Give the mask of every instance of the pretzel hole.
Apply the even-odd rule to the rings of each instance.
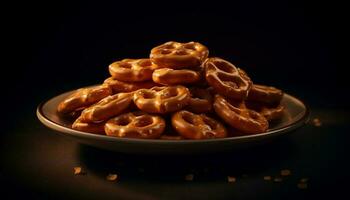
[[[116,122],[117,125],[124,126],[128,125],[131,121],[128,117],[121,117],[123,118],[119,118]]]
[[[178,91],[176,89],[172,88],[171,89],[165,90],[162,92],[160,97],[162,98],[160,99],[164,99],[177,96],[178,95]]]
[[[184,120],[185,121],[190,124],[194,124],[195,122],[194,121],[194,117],[190,114],[186,112],[187,113],[183,113],[182,117]]]
[[[215,130],[216,128],[216,124],[206,118],[202,118],[205,124],[209,126],[211,130]]]
[[[143,67],[151,66],[152,64],[150,60],[146,59],[147,60],[141,60],[138,64]]]
[[[143,98],[148,99],[150,99],[155,98],[155,94],[151,92],[145,92],[142,94]]]
[[[169,54],[173,51],[168,49],[167,49],[163,49],[159,52],[164,55]]]
[[[185,51],[187,50],[182,49],[181,50],[177,50],[175,51],[175,55],[186,55],[189,54]]]
[[[128,68],[128,69],[132,67],[133,66],[129,63],[121,62],[120,64],[119,62],[119,67],[124,68]]]
[[[138,118],[134,125],[137,127],[144,127],[149,125],[153,123],[153,119],[149,117],[145,116]]]
[[[195,52],[196,48],[194,44],[186,44],[185,43],[184,48],[191,50],[194,50]]]

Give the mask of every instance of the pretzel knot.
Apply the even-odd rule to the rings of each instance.
[[[227,136],[227,132],[224,126],[219,122],[203,114],[198,115],[185,110],[176,112],[173,116],[171,120],[173,126],[178,133],[185,138],[190,139],[203,139],[218,138],[222,138]]]
[[[245,133],[251,134],[255,134],[265,132],[268,128],[268,122],[264,116],[254,111],[247,108],[244,104],[244,102],[236,103],[233,102],[231,103],[226,100],[220,95],[216,95],[213,106],[216,113],[227,123],[231,126]]]
[[[107,121],[105,125],[105,131],[107,135],[111,136],[120,137],[137,138],[150,139],[159,138],[163,132],[165,128],[165,120],[158,116],[152,115],[139,111],[136,112],[133,112],[120,115]]]
[[[80,117],[76,119],[72,125],[72,127],[73,129],[85,132],[100,134],[104,134],[104,128],[105,122],[94,123],[92,122],[85,122],[82,117]]]
[[[213,57],[215,58],[210,58],[206,60],[203,64],[205,71],[206,80],[208,81],[209,85],[213,87],[218,93],[228,98],[233,99],[242,100],[246,98],[251,87],[252,83],[250,79],[243,70],[237,68],[229,62],[220,58]]]
[[[133,98],[133,92],[129,93],[121,93],[106,97],[97,103],[83,110],[82,114],[81,115],[82,119],[86,122],[100,122],[106,120],[123,112],[129,107],[132,102]]]
[[[108,78],[104,81],[104,84],[107,84],[112,90],[113,94],[115,94],[121,92],[130,92],[135,91],[139,89],[147,88],[151,88],[158,85],[152,81],[134,82],[125,82],[117,80],[112,77]]]
[[[190,97],[190,92],[186,87],[178,85],[180,86],[155,87],[148,89],[141,89],[135,92],[134,97],[134,102],[139,109],[146,112],[151,113],[167,113],[176,111],[181,109],[189,103]]]
[[[96,86],[87,88],[83,88],[76,90],[73,94],[69,96],[61,102],[58,106],[58,107],[57,111],[62,114],[66,114],[79,110],[83,109],[110,95],[112,92],[108,85],[103,84],[103,85]]]
[[[275,104],[279,104],[283,96],[283,92],[277,88],[263,85],[253,84],[253,85],[248,95],[247,100],[251,101],[260,102],[266,104],[272,105]]]
[[[213,98],[208,89],[195,88],[191,88],[190,90],[191,96],[189,103],[186,108],[187,109],[195,113],[206,113],[211,111],[212,109]]]
[[[199,66],[208,56],[209,52],[207,48],[203,45],[199,43],[195,42],[182,43],[176,42],[168,42],[163,44],[152,49],[151,52],[150,57],[152,61],[159,66],[166,67],[176,69],[181,68],[194,67]]]
[[[196,71],[186,69],[182,69],[176,70],[169,68],[161,68],[163,69],[158,69],[153,72],[152,78],[154,82],[164,85],[172,85],[187,84],[194,83],[200,80],[200,73]]]
[[[155,69],[159,67],[158,66],[152,63],[150,59],[123,59],[123,60],[115,62],[109,65],[109,71],[113,78],[114,78],[121,81],[132,82],[136,82],[150,80],[152,79],[152,74]]]

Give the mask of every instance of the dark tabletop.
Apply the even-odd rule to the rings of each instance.
[[[115,3],[103,5],[84,3],[30,4],[31,9],[27,9],[27,4],[14,5],[17,15],[8,15],[11,39],[8,51],[16,52],[13,57],[8,57],[13,65],[8,65],[9,74],[2,77],[5,82],[1,121],[4,125],[1,131],[0,150],[0,165],[1,199],[25,198],[30,199],[205,199],[319,199],[323,197],[334,198],[348,193],[349,169],[349,113],[348,76],[341,62],[337,44],[341,43],[342,14],[333,5],[318,3],[269,3],[265,2],[254,5],[249,3],[227,4],[208,4],[203,7],[194,4],[185,7],[181,4],[172,5],[169,9],[157,10],[154,6],[138,5],[133,15],[121,8],[132,5]],[[102,82],[108,75],[107,67],[110,62],[123,58],[147,56],[151,47],[170,40],[189,41],[200,41],[209,47],[211,55],[224,57],[245,70],[254,82],[273,85],[303,100],[311,109],[310,121],[317,117],[322,123],[319,127],[310,123],[292,133],[279,138],[269,143],[233,151],[201,155],[134,155],[109,152],[80,144],[70,138],[62,136],[42,125],[35,116],[36,106],[41,102],[65,91]],[[307,178],[307,189],[302,189],[297,186],[302,178]],[[86,172],[82,175],[74,175],[73,168],[79,166]],[[117,181],[106,181],[107,174],[118,174]],[[285,169],[290,170],[290,176],[281,176],[280,172]],[[186,175],[193,175],[193,180],[185,180]],[[228,182],[228,176],[235,178],[235,182]],[[271,176],[272,180],[264,180],[264,176]]]

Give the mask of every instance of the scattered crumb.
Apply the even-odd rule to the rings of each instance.
[[[108,174],[106,178],[108,181],[116,181],[118,177],[118,175],[116,174]]]
[[[185,180],[188,181],[193,181],[194,175],[192,174],[188,174],[185,176]]]
[[[283,169],[285,170],[281,170],[280,174],[282,175],[280,176],[287,176],[291,175],[291,171],[287,169]]]
[[[297,186],[299,189],[307,189],[308,186],[307,183],[301,182],[302,183],[298,183]]]
[[[74,169],[74,175],[83,175],[87,173],[83,171],[81,167],[76,167],[72,168]]]
[[[322,123],[319,118],[314,118],[312,122],[315,127],[319,127],[322,126]]]
[[[274,182],[282,182],[283,179],[280,177],[275,177],[274,180]]]
[[[227,176],[228,183],[229,182],[231,183],[236,182],[236,178],[232,176]]]
[[[309,179],[307,178],[304,178],[300,179],[301,184],[302,183],[304,183],[308,182]]]
[[[263,179],[267,181],[271,181],[272,179],[272,177],[270,176],[264,176]]]

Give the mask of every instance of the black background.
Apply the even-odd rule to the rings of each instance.
[[[25,162],[36,162],[30,159],[31,145],[22,140],[30,137],[30,131],[35,132],[36,139],[48,142],[56,138],[47,139],[48,130],[41,126],[35,118],[35,107],[42,101],[65,91],[102,82],[108,75],[108,64],[118,59],[147,57],[151,48],[170,40],[183,42],[190,41],[197,41],[206,45],[210,51],[210,55],[225,58],[246,71],[255,83],[262,83],[275,86],[302,99],[317,113],[335,121],[339,120],[345,126],[341,127],[331,127],[325,134],[337,132],[342,135],[333,134],[341,141],[329,144],[334,147],[334,155],[345,155],[347,139],[342,133],[348,131],[347,122],[349,106],[347,64],[343,59],[345,54],[340,48],[344,41],[346,23],[345,6],[334,1],[330,2],[280,1],[273,2],[259,1],[247,1],[226,3],[218,1],[198,2],[163,1],[155,3],[130,1],[101,3],[87,1],[77,2],[49,1],[51,2],[15,2],[3,8],[3,25],[5,58],[2,67],[2,92],[3,110],[2,121],[5,125],[2,134],[2,161],[4,166],[1,172],[1,177],[5,183],[4,191],[15,196],[26,195],[37,197],[43,191],[28,189],[29,182],[23,180],[31,176],[25,173],[10,181],[13,174],[24,169],[19,166]],[[63,191],[52,189],[46,191],[42,197],[51,197]],[[335,171],[341,164],[345,158],[340,158],[330,168]],[[325,153],[323,148],[319,148],[320,152],[314,152],[318,157]],[[341,185],[343,178],[336,178],[334,184]],[[29,153],[17,157],[16,150]],[[77,197],[73,190],[67,197]],[[63,139],[63,143],[78,145]],[[325,185],[320,184],[317,189],[323,190]],[[325,135],[324,141],[330,141]],[[324,165],[330,164],[319,161]]]

